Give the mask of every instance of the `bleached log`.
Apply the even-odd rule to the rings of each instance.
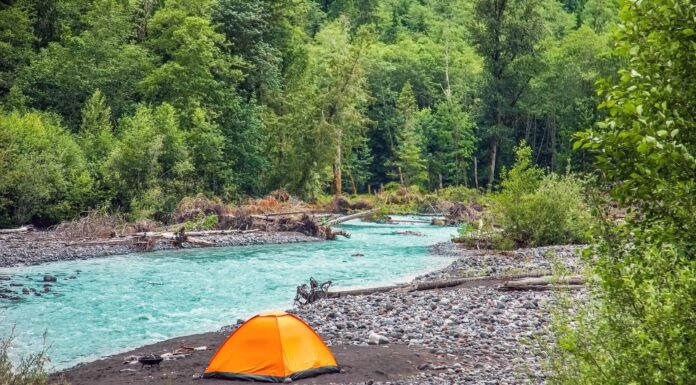
[[[517,288],[530,286],[557,285],[580,285],[584,284],[584,278],[580,276],[557,277],[551,276],[542,276],[544,277],[528,278],[508,281],[503,285],[508,288]]]
[[[425,220],[419,220],[401,219],[391,219],[387,222],[392,223],[407,223],[426,224],[431,224],[432,222],[433,221]]]
[[[34,231],[34,226],[30,225],[26,225],[28,226],[23,226],[19,228],[9,229],[0,229],[0,234],[24,233]]]
[[[371,215],[377,211],[377,209],[372,209],[348,215],[333,219],[326,222],[326,227],[335,225],[354,219],[360,218]]]
[[[499,283],[512,278],[536,278],[540,275],[537,273],[523,273],[523,274],[508,276],[484,276],[463,278],[444,280],[437,280],[420,282],[413,284],[402,284],[387,286],[359,289],[329,292],[327,298],[338,298],[347,296],[364,295],[368,295],[373,293],[386,292],[394,290],[417,291],[431,290],[445,288],[454,287],[470,283]]]
[[[504,285],[498,288],[498,290],[503,291],[539,291],[562,290],[580,290],[585,287],[582,285],[530,285],[524,286],[510,287]]]

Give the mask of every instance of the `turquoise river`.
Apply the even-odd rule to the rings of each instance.
[[[352,221],[340,226],[353,236],[349,239],[323,242],[167,251],[0,269],[0,274],[12,276],[12,282],[41,289],[43,274],[51,274],[58,278],[50,293],[40,296],[28,295],[19,301],[0,300],[0,339],[15,333],[10,356],[14,359],[47,347],[53,368],[60,369],[147,344],[183,335],[212,331],[263,310],[291,308],[296,285],[313,276],[321,281],[332,280],[337,288],[363,287],[406,281],[419,274],[446,266],[452,260],[429,255],[427,246],[450,239],[457,229],[417,224],[383,225]],[[406,230],[420,232],[422,236],[398,234]]]

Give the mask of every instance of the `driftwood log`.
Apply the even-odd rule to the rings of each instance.
[[[305,284],[298,285],[296,289],[296,295],[294,299],[294,303],[299,306],[301,306],[315,302],[320,299],[327,298],[329,288],[332,284],[332,281],[327,281],[320,284],[318,282],[314,277],[310,277],[309,282],[309,286]]]
[[[498,290],[529,290],[534,291],[557,290],[561,289],[572,290],[581,289],[585,281],[583,277],[579,276],[558,277],[550,276],[542,276],[542,277],[519,279],[521,280],[511,280],[504,283]]]
[[[402,219],[390,219],[389,218],[388,223],[406,223],[425,224],[432,224],[432,220],[422,220]]]
[[[539,273],[525,273],[516,275],[500,276],[489,276],[473,277],[443,280],[437,280],[414,283],[359,289],[329,292],[326,298],[338,298],[347,296],[366,295],[395,290],[408,291],[406,292],[430,290],[453,287],[469,284],[496,284],[500,283],[504,284],[507,282],[520,282],[510,280],[514,278],[536,279],[542,277],[545,282],[549,272],[541,272]],[[577,282],[573,276],[573,280],[566,281],[569,283]]]
[[[19,228],[9,229],[0,229],[0,234],[6,234],[23,233],[30,232],[35,230],[34,226],[30,225],[26,225],[28,226],[23,226]]]
[[[363,295],[367,295],[375,293],[386,292],[394,290],[408,291],[406,292],[429,290],[452,287],[458,286],[467,283],[473,282],[496,281],[496,277],[473,277],[469,278],[465,278],[446,280],[441,280],[421,282],[413,284],[404,284],[388,286],[360,289],[330,292],[328,294],[328,298],[338,298],[348,296]]]
[[[329,220],[324,224],[328,227],[335,225],[354,219],[365,217],[375,213],[378,209],[372,209],[348,215]]]

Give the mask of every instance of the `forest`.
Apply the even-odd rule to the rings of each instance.
[[[573,135],[603,118],[594,84],[599,80],[615,78],[625,58],[614,50],[611,34],[619,15],[619,0],[378,0],[166,0],[15,0],[0,4],[0,228],[30,223],[43,227],[72,219],[89,210],[125,213],[133,220],[144,218],[162,219],[183,197],[202,194],[233,202],[282,188],[310,202],[323,194],[361,194],[378,191],[390,182],[431,191],[457,185],[489,190],[497,187],[501,171],[513,163],[515,147],[522,139],[532,147],[534,164],[556,172],[588,170],[586,154],[571,151]]]
[[[390,203],[454,195],[481,201],[489,220],[461,223],[462,238],[487,232],[501,237],[487,246],[498,250],[574,243],[582,252],[584,292],[559,293],[548,318],[551,333],[540,354],[545,365],[537,382],[557,385],[696,384],[696,220],[696,3],[692,0],[13,0],[0,1],[0,229],[32,224],[42,229],[92,213],[121,216],[132,222],[147,218],[164,224],[179,203],[199,199],[230,205],[277,191],[311,202],[349,196],[355,201],[379,193]],[[13,375],[4,344],[0,349],[0,375],[33,384]]]

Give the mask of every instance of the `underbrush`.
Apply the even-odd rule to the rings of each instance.
[[[503,173],[503,179],[501,183],[501,190],[488,198],[490,209],[490,217],[493,227],[499,227],[502,231],[502,235],[517,246],[521,247],[584,243],[588,241],[588,233],[592,219],[583,194],[583,182],[573,174],[559,175],[552,173],[546,174],[531,162],[531,147],[522,143],[516,150],[516,162],[510,170]]]

